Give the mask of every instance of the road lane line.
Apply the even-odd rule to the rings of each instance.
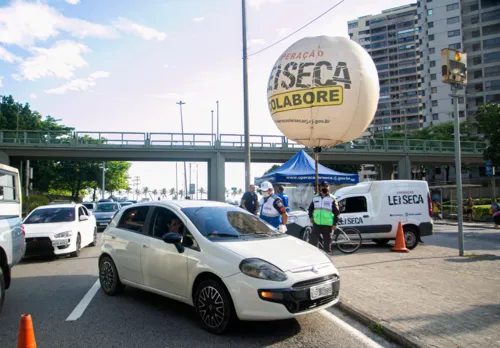
[[[95,283],[93,285],[85,295],[66,320],[67,321],[74,321],[80,318],[88,306],[99,289],[100,287],[100,283],[98,278]]]
[[[347,331],[357,338],[363,343],[370,347],[377,348],[384,348],[382,346],[360,331],[347,323],[338,317],[334,314],[324,309],[319,312],[328,319],[332,321],[337,325],[340,326]]]

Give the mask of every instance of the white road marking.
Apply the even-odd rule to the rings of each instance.
[[[95,283],[93,285],[85,295],[66,320],[67,321],[74,321],[80,318],[88,306],[99,289],[100,287],[100,283],[98,278]]]
[[[357,338],[363,343],[370,347],[379,348],[384,348],[382,346],[360,331],[347,323],[332,313],[324,309],[318,312],[328,319],[335,323],[336,325],[340,326],[347,331]]]

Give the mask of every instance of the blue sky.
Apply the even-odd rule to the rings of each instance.
[[[187,103],[184,107],[184,132],[210,132],[211,124],[210,110],[215,109],[215,100],[220,102],[220,133],[243,134],[241,9],[239,0],[76,0],[10,1],[0,0],[0,94],[11,94],[19,101],[26,101],[43,114],[62,119],[63,123],[83,131],[170,132],[180,132],[179,109],[175,102],[181,99]],[[411,3],[405,0],[346,0],[340,6],[305,29],[277,45],[249,59],[250,130],[252,134],[280,134],[271,118],[267,107],[266,86],[269,73],[279,54],[301,37],[322,35],[347,36],[347,21],[364,15],[378,13],[382,10]],[[338,0],[247,0],[247,26],[250,55],[278,40],[334,5]],[[175,187],[175,163],[142,163],[134,162],[130,175],[141,177],[141,185],[159,189]],[[226,187],[244,187],[244,164],[226,164]],[[251,170],[252,177],[261,175],[271,164],[253,164]],[[206,188],[206,164],[199,163],[199,186]],[[179,165],[179,179],[182,175],[182,165]]]

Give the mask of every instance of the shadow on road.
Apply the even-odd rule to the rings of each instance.
[[[449,262],[462,263],[467,263],[483,261],[495,261],[500,260],[500,256],[496,255],[489,254],[479,255],[474,254],[472,255],[466,255],[462,258],[453,258],[447,259],[445,260]]]

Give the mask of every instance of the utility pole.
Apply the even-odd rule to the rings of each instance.
[[[135,176],[132,181],[132,186],[134,187],[135,185],[135,189],[133,193],[133,197],[136,197],[138,200],[138,195],[136,193],[137,189],[138,190],[140,183],[140,178],[139,176]]]
[[[219,137],[220,139],[219,122],[219,101],[216,101],[216,117],[217,129],[216,140],[220,140]]]
[[[184,102],[180,101],[175,104],[178,104],[180,107],[181,127],[182,139],[182,143],[183,147],[185,145],[184,138],[183,118],[182,109],[182,105],[187,104]],[[188,189],[187,184],[187,176],[186,163],[185,161],[183,162],[184,168],[184,179],[185,191],[189,190]],[[186,191],[185,194],[187,195]]]
[[[214,113],[213,115],[214,111],[212,109],[211,111],[211,134],[212,144],[214,144]]]
[[[105,197],[105,163],[103,160],[102,165],[102,183],[101,194],[101,198],[104,199]]]
[[[196,197],[197,201],[199,199],[198,194],[199,190],[198,181],[198,162],[196,165]]]
[[[244,101],[244,136],[245,158],[245,187],[249,187],[250,183],[250,163],[251,161],[249,129],[249,118],[248,95],[248,85],[247,56],[247,45],[246,22],[246,15],[245,0],[242,0],[242,30],[243,52],[243,79]]]
[[[193,199],[192,194],[190,189],[192,182],[192,176],[191,178],[192,174],[192,163],[189,163],[189,189],[188,193],[192,200],[192,197]]]
[[[178,199],[178,191],[179,193],[178,184],[178,163],[176,160],[175,165],[175,169],[176,173],[175,175],[176,181],[176,185],[175,189],[176,189],[175,195]]]

